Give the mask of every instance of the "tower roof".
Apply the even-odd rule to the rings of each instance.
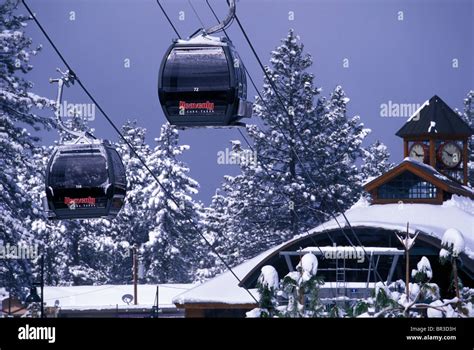
[[[396,135],[403,138],[414,136],[424,136],[431,137],[435,136],[464,137],[468,137],[474,134],[474,130],[455,112],[439,97],[435,94],[430,100],[425,102],[407,121],[397,132]]]

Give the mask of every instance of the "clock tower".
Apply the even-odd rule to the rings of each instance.
[[[429,165],[447,177],[464,185],[467,185],[468,173],[468,140],[474,133],[467,123],[464,122],[459,115],[455,112],[439,97],[435,95],[430,100],[425,102],[408,120],[404,126],[395,134],[403,139],[404,145],[404,156]]]
[[[467,123],[443,101],[437,96],[433,96],[430,100],[425,102],[407,121],[396,134],[404,139],[404,157],[403,161],[375,179],[365,184],[364,188],[371,196],[371,204],[410,203],[418,203],[440,205],[451,199],[453,195],[466,197],[474,200],[474,188],[467,187],[468,173],[468,141],[474,132]]]

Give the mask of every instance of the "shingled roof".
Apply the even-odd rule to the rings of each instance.
[[[435,135],[438,137],[444,136],[459,137],[468,137],[474,134],[474,130],[455,112],[439,97],[435,95],[430,100],[425,102],[420,109],[413,114],[403,126],[400,130],[397,131],[396,135],[403,138],[413,136],[427,136],[427,137]]]

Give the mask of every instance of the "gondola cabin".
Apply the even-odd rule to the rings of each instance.
[[[180,127],[207,127],[242,125],[238,120],[252,115],[252,104],[246,101],[247,95],[247,87],[245,71],[238,55],[231,42],[225,39],[208,36],[200,36],[187,40],[176,40],[167,51],[161,65],[158,85],[159,98],[165,115],[170,124]]]
[[[126,193],[126,178],[124,166],[118,153],[107,141],[101,142],[78,144],[66,144],[58,146],[55,150],[48,164],[46,175],[46,211],[51,219],[80,219],[106,217],[111,218],[115,217],[123,206]]]

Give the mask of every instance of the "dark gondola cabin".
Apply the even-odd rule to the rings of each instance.
[[[252,104],[246,101],[247,95],[247,87],[245,71],[239,58],[231,42],[227,40],[209,36],[199,36],[188,40],[177,40],[170,47],[166,53],[161,65],[158,86],[159,98],[165,115],[170,124],[180,127],[207,127],[242,125],[238,120],[252,115]]]
[[[115,217],[123,206],[126,193],[126,179],[124,166],[118,153],[108,142],[60,145],[55,150],[49,162],[46,177],[46,195],[48,216],[53,219],[74,219],[107,217],[111,218]]]

